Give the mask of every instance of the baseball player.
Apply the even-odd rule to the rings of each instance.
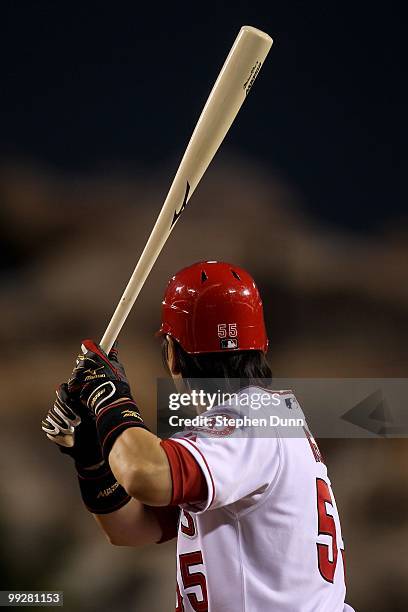
[[[268,346],[261,298],[252,277],[244,270],[230,264],[210,261],[197,263],[180,271],[170,279],[163,301],[160,332],[165,363],[178,389],[194,389],[198,378],[203,384],[221,378],[224,388],[234,388],[231,402],[200,410],[208,421],[163,441],[146,428],[115,348],[107,356],[95,342],[85,339],[71,378],[58,388],[56,401],[41,425],[48,437],[75,460],[83,501],[113,545],[133,546],[158,543],[177,537],[177,567],[176,612],[354,612],[345,602],[344,548],[338,512],[325,463],[304,419],[304,415],[292,391],[275,391],[270,388],[271,372],[265,356]],[[266,401],[257,413],[257,421],[249,418],[262,395]],[[260,430],[257,424],[273,416],[273,425]],[[296,423],[289,433],[288,421]]]

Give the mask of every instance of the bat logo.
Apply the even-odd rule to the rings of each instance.
[[[260,70],[262,63],[263,62],[257,61],[256,62],[250,72],[250,74],[247,80],[244,84],[243,87],[245,91],[245,95],[247,96]]]
[[[187,203],[188,197],[190,190],[190,185],[188,181],[187,180],[186,187],[182,205],[179,211],[175,211],[171,225],[171,229],[185,208]]]

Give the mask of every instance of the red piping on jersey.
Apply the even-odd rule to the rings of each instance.
[[[211,481],[213,490],[212,493],[212,498],[208,508],[211,506],[214,500],[215,496],[215,485],[214,480],[212,474],[205,457],[198,447],[193,443],[189,440],[185,438],[181,438],[184,442],[188,442],[190,444],[195,448],[201,456],[205,464],[207,469],[210,476]]]

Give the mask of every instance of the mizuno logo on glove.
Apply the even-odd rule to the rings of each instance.
[[[115,384],[111,381],[107,381],[96,387],[89,396],[87,402],[88,407],[97,415],[100,410],[102,405],[115,394],[116,390]]]

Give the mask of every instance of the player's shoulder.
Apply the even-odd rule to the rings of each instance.
[[[303,416],[303,411],[293,391],[289,389],[281,390],[257,386],[250,386],[240,390],[238,394],[236,404],[232,407],[238,415],[248,415],[268,418],[272,416],[281,417],[286,417],[289,415]]]
[[[306,419],[300,404],[292,389],[275,389],[253,386],[242,390],[240,397],[240,414],[245,414],[249,416],[250,422],[245,434],[256,438],[281,439],[299,439],[304,438],[307,425]]]

